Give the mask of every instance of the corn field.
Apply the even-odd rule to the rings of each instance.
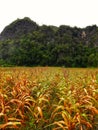
[[[15,129],[24,130],[98,130],[98,69],[67,68],[51,67],[37,67],[31,68],[19,67],[13,68],[15,67],[11,68],[0,68],[0,129],[3,130],[17,130]]]

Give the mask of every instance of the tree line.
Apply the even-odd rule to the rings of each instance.
[[[25,19],[19,19],[15,21],[5,28],[1,34],[0,47],[0,65],[3,66],[54,66],[75,67],[98,67],[98,34],[98,29],[96,25],[85,27],[87,28],[80,29],[82,28],[73,27],[62,25],[60,27],[52,26],[48,26],[44,25],[40,26],[38,25],[34,22],[27,18],[23,18]]]

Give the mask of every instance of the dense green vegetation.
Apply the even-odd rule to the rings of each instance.
[[[73,28],[68,26],[62,25],[60,27],[50,26],[45,26],[47,25],[40,26],[28,18],[23,18],[25,19],[18,19],[5,28],[1,33],[0,38],[0,65],[4,66],[8,65],[23,66],[55,66],[76,67],[98,67],[98,28],[96,25],[85,27],[87,28],[80,29],[82,28],[73,27]]]

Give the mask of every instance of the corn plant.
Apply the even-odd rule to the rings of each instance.
[[[83,68],[77,69],[49,67],[37,67],[33,68],[17,67],[15,68],[0,68],[0,128],[1,130],[10,129],[28,130],[32,129],[35,130],[97,130],[98,128],[98,69],[81,69]]]

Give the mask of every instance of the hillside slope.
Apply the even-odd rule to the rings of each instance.
[[[52,66],[56,66],[77,67],[87,67],[92,66],[97,67],[98,65],[98,27],[95,25],[91,26],[87,26],[86,28],[69,27],[71,26],[62,25],[58,27],[54,26],[50,26],[44,25],[40,26],[33,21],[29,18],[25,17],[24,19],[18,19],[13,22],[9,25],[4,28],[0,35],[0,64],[2,65],[6,64],[17,65],[32,66],[39,65],[46,66],[44,65]]]

